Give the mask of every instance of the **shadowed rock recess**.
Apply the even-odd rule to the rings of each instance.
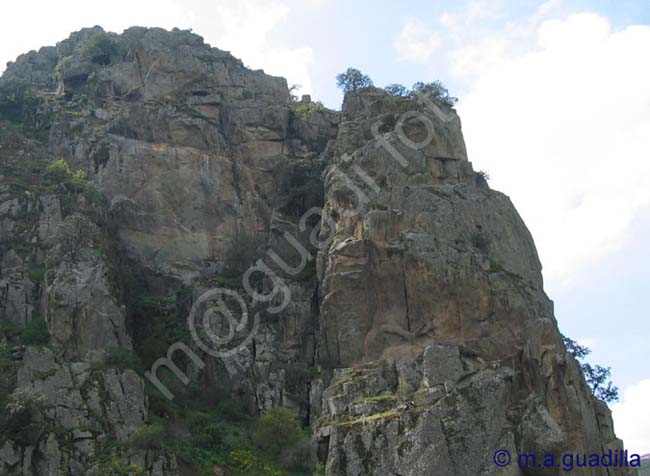
[[[575,359],[566,352],[542,280],[540,264],[532,238],[507,196],[492,190],[468,160],[458,116],[442,103],[435,106],[368,88],[348,93],[340,113],[291,96],[285,80],[248,69],[229,53],[213,48],[188,31],[132,28],[117,36],[98,27],[78,31],[57,45],[26,54],[9,64],[0,81],[0,316],[2,347],[0,362],[0,475],[240,475],[415,476],[562,475],[563,468],[497,468],[492,456],[499,447],[516,454],[600,453],[621,448],[606,404],[594,398]],[[253,340],[246,341],[247,330],[238,330],[232,341],[244,343],[233,355],[220,359],[207,355],[190,336],[185,319],[200,295],[217,286],[237,291],[260,318]],[[232,434],[246,435],[257,416],[278,405],[292,409],[311,430],[313,451],[306,452],[304,469],[283,469],[241,460],[257,450],[237,452]],[[280,312],[254,301],[241,285],[243,272],[260,257],[285,284],[291,300]],[[190,379],[187,385],[162,368],[158,373],[175,397],[170,403],[143,375],[176,342],[184,342],[205,362],[202,368],[178,353],[174,359]],[[223,431],[213,453],[180,452],[179,441],[193,441],[197,431],[190,409],[213,420]],[[636,475],[632,468],[575,468],[571,475]],[[298,268],[297,240],[311,255],[297,273],[287,273],[267,251]],[[274,287],[268,273],[249,278],[261,293]],[[224,401],[242,406],[242,416],[223,416]],[[411,111],[422,113],[435,126],[429,142],[422,122]],[[311,207],[323,207],[323,216],[299,221]]]

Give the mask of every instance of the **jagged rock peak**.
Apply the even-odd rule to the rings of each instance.
[[[153,99],[184,93],[199,96],[219,93],[223,97],[240,98],[245,90],[254,95],[269,95],[279,99],[289,100],[289,93],[285,79],[266,75],[263,71],[250,71],[237,59],[228,52],[214,48],[204,42],[202,37],[187,30],[137,27],[129,28],[121,34],[106,32],[98,26],[77,31],[53,47],[45,47],[20,56],[15,62],[9,63],[1,81],[5,83],[26,83],[37,88],[53,92],[83,92],[100,97],[117,97],[125,99]]]

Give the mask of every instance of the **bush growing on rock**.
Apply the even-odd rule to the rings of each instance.
[[[590,348],[581,345],[566,336],[562,336],[564,344],[568,352],[579,362],[587,382],[591,389],[595,397],[605,402],[610,403],[619,400],[619,389],[610,381],[611,373],[611,368],[606,368],[599,365],[592,365],[582,360],[592,352]]]
[[[223,443],[223,436],[224,430],[213,415],[201,412],[197,412],[192,415],[190,423],[192,434],[193,444],[200,447],[213,448],[219,448]]]
[[[486,183],[490,181],[490,176],[488,172],[483,170],[480,170],[476,172],[477,176],[481,179]]]
[[[411,96],[415,97],[423,95],[428,96],[437,101],[441,102],[449,107],[453,107],[458,102],[458,98],[449,95],[448,90],[442,82],[438,80],[430,83],[417,82],[412,86]]]
[[[143,425],[137,429],[129,439],[129,446],[135,448],[145,450],[156,450],[162,448],[166,435],[166,428],[161,424],[152,424],[148,425]]]
[[[236,423],[246,419],[247,417],[245,410],[240,400],[225,399],[221,399],[216,406],[216,410],[220,417],[230,422],[234,422]]]
[[[114,459],[100,465],[100,474],[103,476],[142,476],[145,472],[144,468],[134,464],[124,464]]]
[[[412,99],[416,99],[421,96],[425,96],[442,103],[449,107],[453,107],[458,102],[458,98],[451,96],[450,95],[445,85],[441,81],[437,80],[429,83],[419,82],[415,83],[410,90],[404,86],[396,83],[390,84],[384,87],[385,91],[392,96],[401,97],[411,97]]]
[[[388,93],[393,96],[404,97],[409,96],[410,92],[406,87],[400,84],[395,83],[387,85],[383,89]]]
[[[278,192],[283,203],[283,211],[292,216],[301,216],[312,207],[319,207],[323,205],[324,188],[323,181],[321,177],[322,169],[322,165],[319,161],[313,160],[293,162],[282,162],[277,168],[275,172],[275,176]]]
[[[120,47],[119,43],[106,32],[101,31],[94,34],[94,35],[88,44],[85,53],[92,62],[99,65],[109,65],[117,58],[123,54],[122,48]]]
[[[45,423],[43,420],[43,396],[38,394],[31,388],[24,387],[16,389],[8,398],[4,412],[0,413],[0,428],[2,436],[11,439],[21,445],[28,446],[34,444],[45,427]]]
[[[255,439],[256,444],[263,450],[271,454],[279,455],[285,449],[300,442],[304,437],[297,415],[292,411],[286,408],[278,407],[267,411],[258,421],[256,430]]]
[[[324,109],[323,103],[319,101],[314,102],[302,102],[297,104],[294,109],[297,114],[304,119],[306,119],[313,114],[320,111]]]
[[[105,364],[106,366],[121,369],[129,369],[141,372],[143,367],[140,358],[131,350],[119,347],[113,347],[115,348],[108,349]]]
[[[46,173],[48,175],[53,179],[61,181],[67,179],[72,173],[68,162],[63,159],[59,159],[52,162],[47,166]]]
[[[0,119],[4,119],[16,124],[22,124],[36,109],[39,103],[39,99],[30,88],[23,85],[19,85],[5,90],[5,94],[0,95]]]
[[[46,170],[46,176],[63,185],[68,189],[74,192],[81,193],[94,193],[95,191],[94,183],[87,178],[87,174],[85,171],[81,170],[72,171],[68,163],[63,159],[59,159],[49,164]]]
[[[40,346],[47,345],[49,341],[49,333],[47,325],[44,319],[37,315],[30,320],[20,334],[20,340],[22,344],[27,345]]]

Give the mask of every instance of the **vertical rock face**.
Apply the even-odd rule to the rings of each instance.
[[[149,367],[186,333],[186,317],[206,291],[220,286],[240,293],[258,319],[256,330],[233,355],[215,360],[195,341],[187,341],[204,367],[182,366],[196,395],[219,393],[243,401],[252,415],[280,405],[294,409],[312,429],[327,476],[521,474],[514,466],[500,471],[491,458],[497,447],[520,453],[598,453],[620,447],[606,405],[594,399],[575,360],[567,354],[542,283],[541,268],[531,236],[507,197],[491,189],[469,162],[456,112],[439,103],[394,97],[372,87],[347,94],[341,113],[291,98],[285,80],[246,69],[240,61],[186,31],[132,28],[117,36],[97,27],[76,32],[60,44],[21,56],[0,78],[0,317],[2,346],[0,398],[2,422],[27,421],[24,432],[7,432],[0,441],[0,473],[12,475],[103,475],[135,470],[154,476],[190,475],[173,454],[154,446],[120,451],[153,417],[168,418],[164,408],[150,408],[145,381],[135,372],[134,355]],[[279,314],[263,307],[241,287],[242,273],[260,257],[266,279],[251,279],[256,292],[266,292],[281,279],[288,301]],[[309,209],[322,207],[322,221],[304,218]],[[609,468],[609,476],[632,474],[623,469]],[[543,469],[539,474],[560,475],[560,468]],[[592,474],[576,467],[575,475]]]
[[[622,446],[611,431],[611,419],[605,405],[593,398],[574,359],[567,355],[553,315],[553,305],[543,292],[541,268],[531,236],[507,197],[490,189],[481,175],[474,172],[466,156],[459,121],[454,112],[429,103],[391,97],[379,90],[365,90],[347,95],[341,125],[325,172],[326,205],[332,224],[332,242],[320,255],[321,304],[319,357],[324,366],[336,369],[328,386],[316,395],[315,424],[327,457],[327,475],[520,474],[514,467],[507,469],[496,467],[491,456],[500,448],[516,453],[600,453]],[[545,468],[540,474],[562,474],[561,468]],[[626,468],[611,468],[607,474],[628,474]],[[575,474],[591,474],[590,468],[580,468]]]
[[[100,361],[105,359],[106,353],[116,348],[131,349],[131,341],[126,331],[125,308],[119,305],[111,294],[108,280],[106,263],[92,255],[74,262],[62,261],[55,274],[53,283],[46,288],[48,326],[53,346],[61,351],[67,360]]]
[[[268,248],[293,267],[297,252],[283,237],[288,232],[306,247],[314,224],[299,230],[300,214],[311,206],[322,204],[319,155],[338,130],[339,114],[312,103],[292,101],[285,80],[247,69],[230,54],[211,47],[187,31],[135,28],[116,36],[96,27],[79,31],[57,45],[24,55],[8,67],[0,82],[0,152],[0,316],[4,349],[14,349],[14,362],[6,365],[7,385],[1,403],[27,394],[29,403],[38,406],[34,425],[47,429],[25,442],[9,434],[1,439],[0,470],[3,474],[111,474],[112,456],[124,471],[132,464],[151,475],[177,475],[174,456],[160,451],[109,452],[111,440],[126,443],[138,427],[151,422],[142,379],[133,372],[120,370],[136,352],[149,367],[172,343],[163,326],[187,335],[184,323],[193,300],[219,283],[241,290],[241,276],[235,277],[232,270],[250,264]],[[281,316],[264,313],[254,340],[229,359],[217,360],[202,352],[192,341],[188,342],[206,364],[203,372],[191,374],[192,384],[207,394],[220,393],[242,400],[253,414],[284,404],[308,419],[310,372],[315,366],[317,313],[315,267],[284,277],[292,300]],[[48,350],[33,352],[35,322],[47,324]],[[243,240],[255,243],[250,256],[238,256],[234,250]],[[302,170],[313,180],[314,188],[297,180]],[[268,266],[281,274],[280,265],[267,257]],[[66,432],[74,432],[74,449],[70,446]],[[85,235],[88,228],[97,228],[90,240]],[[164,326],[156,322],[171,317]]]

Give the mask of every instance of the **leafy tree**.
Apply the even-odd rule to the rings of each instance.
[[[365,75],[360,71],[354,68],[349,68],[343,73],[341,73],[336,76],[337,86],[342,89],[345,93],[367,87],[373,86],[373,81],[366,75]]]
[[[396,83],[392,83],[384,87],[384,90],[393,96],[404,97],[409,96],[410,92],[406,87],[400,84]]]
[[[562,336],[564,344],[568,352],[578,360],[581,360],[591,353],[591,351],[588,347],[579,345],[576,341],[565,336]]]
[[[295,102],[299,101],[299,97],[294,93],[301,89],[301,85],[293,83],[289,88],[289,91],[290,99]]]
[[[598,365],[593,366],[588,363],[583,363],[582,368],[586,378],[587,382],[592,389],[595,396],[601,400],[607,402],[617,401],[619,398],[619,389],[609,380],[611,376],[611,368],[605,368]]]
[[[587,346],[582,346],[575,341],[565,336],[562,336],[567,351],[578,360],[585,375],[586,380],[596,398],[609,403],[619,399],[619,389],[609,380],[611,376],[611,368],[606,368],[599,365],[592,365],[582,360],[592,352]]]
[[[297,443],[304,437],[300,425],[297,415],[289,409],[281,407],[277,407],[268,411],[259,419],[255,436],[256,443],[264,450],[268,451],[271,454],[279,455],[284,449]]]
[[[449,93],[447,89],[441,81],[436,80],[436,81],[429,83],[418,82],[413,85],[411,93],[412,96],[420,96],[425,95],[450,107],[452,107],[458,102],[458,98],[449,95]]]

